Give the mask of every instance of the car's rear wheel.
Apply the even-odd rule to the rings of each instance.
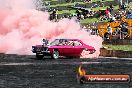
[[[43,59],[44,55],[38,54],[36,54],[36,58],[40,60],[41,59]]]
[[[59,59],[59,51],[58,50],[54,50],[52,54],[52,58],[55,59]]]

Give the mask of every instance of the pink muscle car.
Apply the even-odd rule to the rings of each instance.
[[[57,59],[59,58],[59,56],[74,57],[80,57],[81,54],[83,50],[90,51],[90,54],[94,53],[96,51],[94,47],[84,44],[81,40],[77,39],[56,39],[52,42],[48,44],[48,41],[44,39],[43,42],[44,42],[43,45],[40,45],[32,46],[32,52],[35,53],[36,53],[36,55],[37,59],[41,59],[45,56],[46,56],[50,55],[52,58]]]

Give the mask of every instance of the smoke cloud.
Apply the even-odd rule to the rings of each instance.
[[[0,53],[13,54],[24,54],[29,55],[27,54],[32,54],[31,50],[31,46],[34,45],[38,44],[42,44],[42,39],[45,38],[51,40],[58,38],[67,38],[80,39],[87,44],[92,46],[95,47],[96,51],[94,54],[90,55],[89,56],[88,52],[83,52],[83,57],[90,57],[90,58],[94,57],[98,57],[100,53],[100,51],[99,51],[102,46],[102,38],[96,35],[89,35],[91,34],[83,30],[80,26],[80,24],[73,19],[63,19],[58,22],[53,22],[48,20],[49,16],[50,15],[46,12],[39,11],[35,10],[34,0],[0,0],[0,13],[1,11],[0,18]]]

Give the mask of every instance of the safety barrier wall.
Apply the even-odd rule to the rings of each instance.
[[[110,40],[105,40],[104,39],[103,44],[107,44],[120,45],[132,45],[132,39],[114,39]]]
[[[132,58],[132,51],[128,51],[114,50],[108,50],[104,48],[101,48],[100,51],[100,56],[107,57],[113,57],[126,58]]]

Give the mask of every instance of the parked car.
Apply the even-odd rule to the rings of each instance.
[[[50,56],[55,59],[58,59],[59,57],[59,56],[74,57],[80,57],[81,54],[83,50],[90,51],[90,54],[92,54],[96,51],[94,47],[87,45],[80,40],[78,39],[55,39],[53,42],[49,43],[48,42],[48,41],[44,39],[43,42],[44,42],[42,45],[38,45],[32,46],[32,52],[35,53],[36,53],[36,57],[37,59],[41,59],[45,56]]]

